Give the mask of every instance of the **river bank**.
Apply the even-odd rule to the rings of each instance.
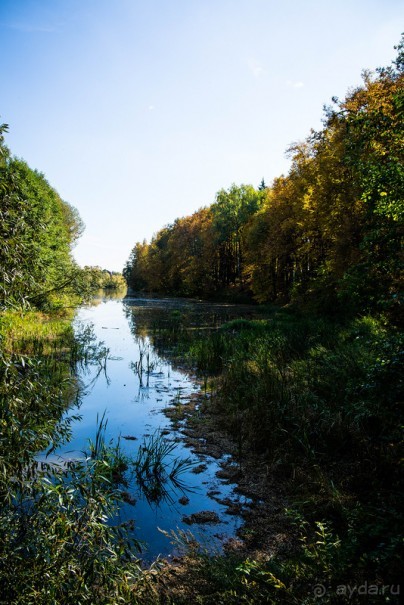
[[[243,556],[259,558],[273,554],[285,540],[285,535],[280,533],[285,524],[286,518],[284,512],[287,507],[287,501],[284,486],[279,485],[273,475],[272,470],[265,458],[256,454],[245,454],[242,460],[238,459],[238,446],[221,424],[220,419],[209,411],[206,394],[198,394],[179,408],[167,408],[163,411],[171,420],[174,426],[179,422],[184,422],[182,432],[187,446],[191,451],[207,458],[221,459],[216,476],[228,484],[235,486],[233,494],[241,494],[249,499],[243,506],[236,498],[229,497],[222,499],[219,492],[211,492],[211,497],[227,506],[225,515],[241,515],[244,523],[237,531],[235,536],[224,542],[224,552],[237,552]]]
[[[397,413],[400,336],[374,318],[335,321],[280,311],[268,319],[230,320],[211,332],[178,332],[169,343],[197,372],[208,393],[183,407],[167,412],[175,423],[185,419],[184,433],[190,447],[214,456],[224,449],[232,455],[219,473],[238,484],[236,488],[254,498],[254,504],[241,512],[245,521],[238,533],[240,539],[229,542],[224,556],[210,557],[193,546],[173,570],[167,569],[162,577],[176,596],[173,602],[260,602],[277,603],[314,602],[316,585],[328,586],[325,603],[349,602],[348,593],[336,593],[337,586],[354,587],[366,583],[374,587],[396,586],[400,575],[399,484],[397,457],[399,450],[398,418],[390,415]],[[387,450],[384,445],[387,434],[391,445]],[[169,592],[162,586],[163,602]],[[381,347],[384,352],[382,364],[380,358]]]
[[[13,602],[16,588],[10,579],[16,575],[46,603],[42,574],[58,560],[61,581],[51,589],[63,600],[67,585],[82,596],[81,578],[70,579],[70,569],[86,575],[90,602],[96,589],[137,604],[178,603],[314,603],[316,586],[330,586],[323,603],[356,602],[336,594],[337,586],[396,586],[400,568],[400,507],[398,390],[400,337],[379,320],[364,318],[339,323],[282,310],[272,311],[268,317],[254,315],[249,307],[245,318],[234,305],[217,306],[173,300],[132,300],[131,304],[101,299],[96,307],[85,307],[75,342],[68,321],[60,334],[70,334],[68,342],[50,333],[41,345],[21,328],[18,346],[7,352],[2,367],[2,422],[8,429],[15,450],[2,450],[2,460],[8,463],[2,482],[3,559],[7,564],[5,602]],[[117,464],[131,459],[155,437],[155,429],[167,447],[180,448],[171,462],[192,457],[186,476],[197,492],[168,487],[172,503],[151,505],[134,484],[121,485]],[[69,456],[68,475],[26,475],[27,463],[44,446],[74,434],[62,452],[51,446],[52,456]],[[66,417],[66,385],[77,385],[77,379],[86,387],[82,393],[88,398]],[[150,556],[139,559],[139,529],[151,528],[159,538]],[[106,409],[108,425],[101,444],[94,420]],[[29,550],[31,566],[21,554],[21,544]],[[84,362],[78,376],[74,370],[82,354]],[[82,416],[77,434],[72,416]],[[70,544],[80,544],[80,550],[71,550]],[[97,315],[96,329],[88,329]],[[30,321],[35,332],[41,323]],[[398,602],[390,592],[388,603]],[[90,435],[92,445],[82,448]]]

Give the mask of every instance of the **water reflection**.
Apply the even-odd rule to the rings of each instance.
[[[170,534],[172,530],[187,531],[189,519],[203,511],[209,511],[216,523],[193,524],[192,531],[196,538],[220,549],[220,540],[214,536],[224,537],[233,535],[240,524],[240,517],[226,515],[226,505],[220,503],[232,494],[232,486],[224,483],[216,477],[220,461],[206,454],[199,453],[195,444],[185,442],[183,422],[173,424],[162,410],[180,406],[200,392],[200,385],[183,370],[180,361],[173,362],[172,351],[178,344],[178,335],[196,330],[213,329],[224,321],[240,315],[240,309],[227,305],[218,305],[169,299],[102,299],[95,305],[81,309],[77,318],[77,326],[91,326],[95,337],[104,343],[104,351],[108,351],[107,361],[102,370],[97,366],[82,367],[79,378],[86,385],[79,410],[82,420],[73,427],[73,437],[67,446],[57,452],[66,460],[81,458],[88,445],[88,438],[95,439],[97,420],[105,411],[104,439],[107,444],[119,444],[120,454],[127,465],[121,477],[126,500],[119,512],[119,522],[133,523],[136,539],[148,543],[146,558],[152,559],[159,555],[168,555],[173,547],[164,534]],[[245,314],[251,313],[251,307],[246,307]]]

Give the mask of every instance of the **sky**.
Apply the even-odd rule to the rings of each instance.
[[[0,121],[10,125],[6,141],[12,153],[43,173],[62,198],[77,208],[87,228],[73,253],[80,265],[94,265],[120,272],[136,242],[150,239],[161,227],[214,202],[216,193],[233,185],[251,184],[257,187],[264,177],[266,184],[290,169],[286,149],[322,126],[323,106],[329,104],[332,96],[344,98],[349,89],[361,84],[361,71],[391,64],[404,26],[404,3],[400,0],[342,0],[338,2],[282,0],[0,0]]]

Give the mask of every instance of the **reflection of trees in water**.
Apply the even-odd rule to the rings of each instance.
[[[125,313],[132,333],[140,343],[147,338],[155,353],[163,360],[172,364],[177,371],[182,369],[175,360],[188,350],[192,343],[203,334],[216,330],[224,323],[233,319],[243,317],[252,317],[255,313],[254,307],[246,305],[236,305],[190,301],[178,299],[157,299],[139,298],[123,300]]]
[[[91,299],[91,306],[98,306],[102,303],[106,302],[110,300],[122,300],[126,293],[126,286],[121,288],[111,289],[100,289],[96,291]]]
[[[70,352],[72,370],[76,372],[80,372],[81,379],[80,396],[82,398],[89,393],[101,374],[103,374],[107,383],[111,383],[107,371],[107,362],[110,357],[110,352],[109,348],[105,346],[103,341],[98,341],[94,331],[94,325],[90,323],[86,325],[84,322],[76,321],[75,326],[75,340]],[[88,384],[84,384],[84,378],[94,373]],[[96,368],[95,375],[94,368]]]

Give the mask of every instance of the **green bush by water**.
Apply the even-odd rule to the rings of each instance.
[[[136,556],[137,544],[131,544],[125,526],[106,524],[114,513],[122,495],[112,479],[117,462],[116,452],[103,448],[85,460],[59,467],[53,462],[39,464],[34,457],[46,447],[50,451],[69,438],[71,418],[65,416],[66,408],[77,399],[78,391],[74,367],[81,358],[99,366],[105,363],[105,349],[96,347],[88,331],[75,341],[69,322],[53,321],[41,315],[32,313],[24,316],[1,315],[0,397],[0,604],[39,605],[99,603],[136,602],[133,592],[133,581],[141,575]]]

